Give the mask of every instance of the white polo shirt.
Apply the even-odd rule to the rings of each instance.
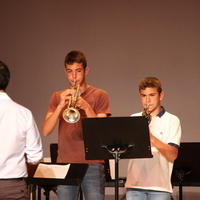
[[[130,159],[128,166],[127,180],[124,188],[133,188],[151,190],[161,191],[168,192],[172,193],[171,176],[173,167],[173,163],[168,161],[156,148],[152,146],[151,149],[154,158],[136,159]],[[180,121],[177,116],[171,114],[165,111],[164,107],[157,116],[153,116],[151,121],[149,125],[150,132],[157,138],[163,142],[179,148],[180,144],[181,136],[181,128]],[[130,116],[142,116],[142,113],[137,113]]]

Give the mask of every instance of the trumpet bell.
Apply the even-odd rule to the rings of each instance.
[[[70,108],[68,108],[63,111],[63,118],[66,122],[71,123],[77,123],[75,122],[79,121],[80,117],[80,114],[78,110],[72,107]]]

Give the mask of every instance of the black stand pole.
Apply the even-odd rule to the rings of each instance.
[[[193,168],[189,170],[188,171],[186,174],[186,170],[182,169],[180,169],[176,170],[176,176],[178,177],[179,181],[179,200],[182,200],[182,183],[184,179],[185,175],[186,175],[190,173],[192,173],[190,172],[194,169]]]
[[[45,200],[49,200],[50,198],[50,190],[47,188],[48,189],[44,188],[45,192],[44,191],[45,198],[46,196]]]
[[[112,154],[115,159],[115,200],[119,200],[119,186],[118,188],[119,182],[119,162],[121,155],[122,154],[126,152],[127,152],[128,149],[134,146],[132,142],[125,150],[121,150],[120,147],[116,148],[111,148],[111,150],[108,149],[108,146],[104,145],[102,145],[100,146],[104,148],[111,154]]]
[[[177,170],[176,171],[176,176],[178,177],[179,181],[179,200],[182,200],[182,184],[184,177],[186,173],[185,174],[185,170],[181,169]]]
[[[111,152],[115,159],[115,200],[118,200],[119,198],[119,186],[118,188],[119,182],[119,162],[120,156],[121,152],[120,154],[120,149],[114,150],[114,148],[112,152]]]

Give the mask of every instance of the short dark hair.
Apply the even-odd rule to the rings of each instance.
[[[9,69],[6,64],[1,61],[0,62],[0,90],[5,90],[7,87],[10,80],[10,73]]]
[[[86,66],[87,68],[87,63],[85,55],[80,51],[72,51],[68,53],[65,58],[64,63],[64,64],[66,68],[66,64],[71,65],[75,63],[82,63],[85,70]]]
[[[147,77],[143,79],[142,79],[139,85],[139,91],[144,90],[147,88],[152,88],[150,87],[154,88],[157,88],[158,93],[160,94],[162,91],[162,86],[160,80],[155,77]]]

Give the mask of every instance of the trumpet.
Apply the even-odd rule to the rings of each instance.
[[[80,95],[80,85],[77,86],[79,87],[77,87],[75,92],[72,97],[69,101],[68,104],[68,108],[64,110],[62,115],[64,120],[69,123],[75,123],[79,121],[80,117],[80,113],[76,108],[76,104],[77,100]]]
[[[147,104],[146,108],[144,108],[144,110],[142,114],[142,116],[143,116],[147,119],[148,123],[149,125],[151,121],[151,115],[149,111],[148,113],[148,109],[150,106],[150,104]]]

